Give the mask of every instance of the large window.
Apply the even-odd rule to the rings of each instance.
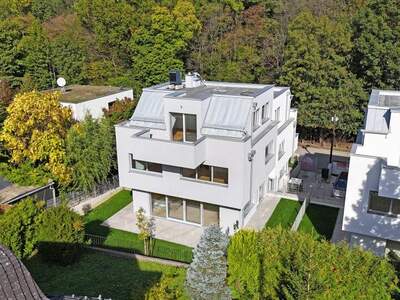
[[[186,200],[186,221],[189,222],[200,224],[201,224],[201,209],[200,202],[192,201],[190,200]]]
[[[383,197],[379,196],[377,191],[370,191],[369,196],[369,204],[368,209],[370,212],[374,212],[389,215],[400,215],[400,200],[398,199]]]
[[[153,216],[166,218],[188,222],[206,226],[208,225],[215,224],[219,225],[219,206],[208,204],[197,201],[179,198],[171,196],[167,196],[155,193],[151,193],[151,211]]]
[[[181,170],[181,174],[183,177],[201,180],[206,181],[211,181],[217,183],[224,184],[228,184],[228,169],[226,168],[206,165],[202,164],[196,169],[192,169],[182,168]]]
[[[183,210],[184,205],[183,203],[183,199],[168,196],[168,217],[171,218],[182,220],[184,219]]]
[[[182,142],[195,142],[197,139],[197,132],[196,115],[191,114],[171,113],[172,140]]]
[[[203,225],[208,226],[208,225],[219,224],[219,207],[214,205],[208,204],[203,204]]]
[[[131,167],[133,169],[144,171],[148,171],[160,173],[162,172],[162,166],[161,164],[143,161],[133,159],[133,155],[131,154],[130,153]]]
[[[156,194],[152,193],[154,194],[151,194],[152,200],[152,215],[155,216],[162,217],[166,217],[166,200],[164,195]]]

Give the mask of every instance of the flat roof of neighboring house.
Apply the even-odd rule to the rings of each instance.
[[[27,193],[33,191],[39,187],[29,186],[20,186],[12,183],[2,177],[0,177],[0,204],[8,202],[10,200],[19,196]]]
[[[383,90],[379,90],[373,89],[371,93],[368,105],[381,107],[390,108],[395,108],[400,107],[400,91]]]
[[[209,81],[205,81],[204,84],[198,87],[191,88],[187,88],[183,87],[175,90],[169,89],[169,84],[168,82],[156,85],[145,89],[146,90],[157,91],[170,92],[166,97],[186,99],[204,100],[209,98],[214,95],[236,96],[239,97],[255,97],[268,90],[274,87],[274,85],[255,84],[220,82]]]
[[[62,93],[60,88],[50,89],[45,92],[60,91],[61,93],[60,101],[68,103],[80,103],[91,100],[111,95],[130,90],[129,88],[125,88],[112,86],[104,86],[82,85],[70,85],[65,87],[65,91]]]

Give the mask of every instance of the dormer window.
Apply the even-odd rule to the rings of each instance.
[[[184,142],[195,142],[197,139],[197,132],[196,115],[192,114],[171,113],[171,117],[172,139],[173,141]]]

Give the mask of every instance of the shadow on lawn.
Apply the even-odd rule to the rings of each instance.
[[[65,266],[60,262],[45,260],[38,254],[24,262],[35,280],[44,293],[51,296],[75,295],[91,297],[97,297],[100,295],[104,298],[109,298],[116,300],[144,299],[146,292],[160,280],[164,266],[150,263],[139,262],[135,259],[122,257],[101,253],[81,247],[81,256],[75,263]],[[66,244],[45,243],[48,248],[54,247],[55,249],[67,246]]]
[[[306,212],[305,217],[307,217],[309,221],[311,226],[307,231],[313,235],[317,237],[317,239],[325,239],[329,241],[331,239],[335,226],[338,215],[339,209],[337,208],[330,207],[314,204],[310,204],[307,208]]]

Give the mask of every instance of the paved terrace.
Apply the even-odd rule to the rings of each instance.
[[[203,229],[202,227],[183,223],[176,221],[168,220],[160,218],[155,218],[156,231],[155,234],[156,238],[184,245],[191,247],[195,247],[200,239]],[[139,231],[136,225],[136,217],[132,205],[128,205],[110,218],[105,221],[102,225],[130,232],[139,233]]]

